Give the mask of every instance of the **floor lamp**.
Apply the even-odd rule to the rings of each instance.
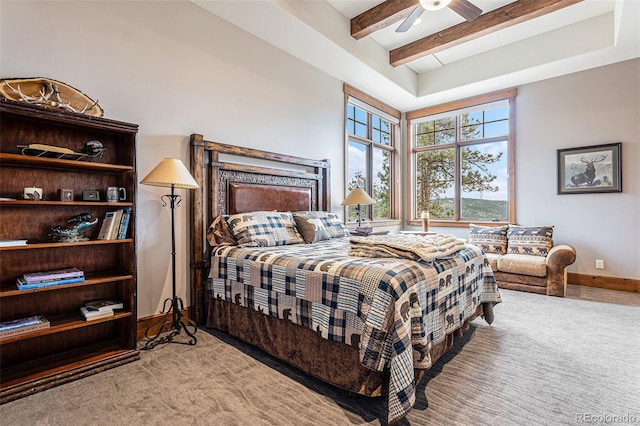
[[[196,323],[182,314],[184,307],[183,301],[176,294],[176,263],[175,240],[175,209],[180,203],[183,197],[175,194],[175,188],[190,189],[200,188],[180,159],[165,158],[140,182],[141,184],[171,188],[171,194],[162,195],[163,206],[171,205],[171,229],[172,233],[171,244],[172,272],[172,298],[167,298],[163,304],[162,317],[150,325],[145,332],[147,341],[143,349],[151,349],[160,343],[179,343],[195,345],[197,341],[195,334],[198,328]],[[182,330],[191,339],[187,342],[173,341],[174,337],[180,334]],[[150,331],[159,326],[157,333],[152,338],[148,335]],[[159,336],[166,331],[172,331],[163,337]]]
[[[376,201],[365,192],[362,188],[356,187],[350,192],[346,198],[342,201],[341,205],[356,205],[356,209],[358,221],[358,226],[355,231],[361,231],[361,209],[360,205],[370,205],[375,204]]]

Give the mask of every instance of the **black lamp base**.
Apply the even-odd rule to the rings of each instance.
[[[145,337],[148,339],[143,349],[147,350],[152,349],[159,344],[170,343],[178,343],[191,345],[195,345],[197,341],[195,334],[198,328],[196,323],[182,314],[184,307],[182,300],[176,296],[176,262],[175,239],[175,208],[179,205],[182,198],[180,195],[176,195],[174,186],[172,184],[171,189],[171,194],[166,194],[161,197],[165,206],[169,204],[171,208],[171,229],[172,233],[171,244],[172,276],[172,298],[165,299],[161,313],[165,315],[150,325],[145,332]],[[176,341],[173,338],[180,334],[182,329],[190,339],[186,342]],[[158,330],[155,336],[149,338],[149,332],[153,329],[159,326]],[[160,337],[161,334],[170,330],[169,334]]]
[[[159,344],[174,343],[193,345],[197,343],[196,333],[198,328],[196,323],[182,314],[182,310],[184,309],[182,300],[175,296],[172,298],[167,298],[164,302],[163,312],[165,314],[158,320],[152,323],[145,331],[145,337],[147,341],[142,349],[147,350],[152,349]],[[174,337],[178,336],[183,330],[189,338],[188,342],[175,340]],[[152,337],[149,336],[149,332],[158,326],[156,334]],[[161,336],[161,334],[170,330],[169,334]],[[169,307],[165,313],[165,308],[169,302]]]

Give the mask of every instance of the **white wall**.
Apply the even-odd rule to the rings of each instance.
[[[640,59],[628,61],[519,87],[516,100],[517,122],[516,137],[517,221],[523,224],[555,224],[554,239],[558,242],[570,243],[577,249],[577,262],[568,269],[572,272],[640,279]],[[557,195],[557,149],[604,144],[622,142],[622,193],[581,194]],[[604,259],[605,270],[595,269],[595,259]]]
[[[339,202],[343,199],[344,102],[341,82],[244,32],[189,2],[24,2],[2,1],[0,5],[0,78],[47,76],[73,86],[99,102],[105,111],[105,117],[139,124],[138,147],[138,180],[142,179],[163,157],[177,157],[189,164],[188,138],[191,133],[203,133],[204,139],[319,159],[330,158],[332,165],[332,199],[334,211],[342,212]],[[159,312],[163,299],[171,296],[170,249],[170,210],[161,206],[160,197],[167,189],[139,185],[138,203],[138,316],[143,317]],[[178,293],[188,304],[188,194],[184,190],[185,202],[176,210],[177,232],[177,267]]]
[[[343,199],[343,104],[342,83],[233,26],[189,2],[17,2],[0,1],[0,78],[43,76],[60,80],[99,100],[106,117],[140,124],[138,170],[140,180],[164,157],[178,157],[188,165],[188,135],[202,132],[206,139],[313,158],[329,158],[332,162],[332,210],[342,212],[339,202]],[[522,224],[555,224],[555,240],[575,245],[579,259],[569,270],[580,273],[640,278],[640,195],[638,165],[640,157],[640,59],[520,87],[517,100],[517,221]],[[166,190],[139,185],[138,212],[138,313],[141,318],[159,312],[163,300],[171,294],[169,212],[158,199]],[[623,141],[623,194],[556,195],[556,149],[606,143]],[[188,300],[188,203],[177,210],[177,271],[179,295]],[[593,269],[594,259],[605,259],[605,271]],[[466,234],[466,229],[441,229],[444,233]]]

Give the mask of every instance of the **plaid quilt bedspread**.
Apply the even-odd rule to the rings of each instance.
[[[349,238],[336,238],[318,243],[256,248],[229,246],[218,247],[213,251],[208,287],[214,297],[313,329],[325,338],[350,344],[359,349],[360,362],[370,369],[390,372],[388,419],[390,423],[403,418],[415,402],[414,368],[431,368],[429,350],[432,345],[439,343],[472,315],[480,303],[500,303],[501,299],[492,271],[480,249],[470,245],[450,256],[429,262],[404,259],[349,257]]]

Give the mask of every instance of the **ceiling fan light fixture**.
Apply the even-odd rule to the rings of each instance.
[[[426,10],[431,11],[435,11],[440,10],[447,7],[451,2],[451,0],[419,0],[420,5]]]

